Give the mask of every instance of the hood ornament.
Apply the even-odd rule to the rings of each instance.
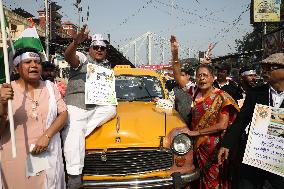
[[[116,137],[115,139],[115,143],[121,143],[121,138],[120,137]]]
[[[120,116],[117,117],[116,130],[118,134],[120,130]]]

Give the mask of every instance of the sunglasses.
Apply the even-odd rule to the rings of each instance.
[[[99,51],[99,49],[103,51],[106,50],[106,47],[102,46],[100,46],[96,45],[98,46],[93,46],[93,49],[97,51],[98,49]]]
[[[261,67],[261,71],[269,71],[269,72],[280,69],[283,69],[284,67],[283,65],[274,65],[276,64],[266,65],[262,64]]]

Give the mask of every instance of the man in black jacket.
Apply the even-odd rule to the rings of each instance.
[[[235,101],[242,99],[242,93],[236,83],[228,78],[231,69],[229,65],[225,63],[223,63],[216,66],[215,66],[217,73],[217,78],[214,82],[214,87],[218,88],[226,92],[231,96],[232,96]]]
[[[245,189],[255,189],[259,188],[263,186],[264,182],[269,183],[270,187],[274,189],[284,189],[284,177],[279,176],[255,167],[254,167],[241,163],[244,153],[247,140],[247,134],[244,138],[245,129],[250,122],[253,116],[254,110],[256,103],[265,105],[269,105],[278,108],[284,108],[284,53],[276,53],[263,60],[261,64],[263,71],[263,76],[267,79],[268,83],[264,85],[257,87],[252,90],[248,91],[246,97],[244,104],[240,112],[237,117],[236,121],[232,124],[224,137],[219,151],[218,158],[219,164],[226,159],[228,159],[229,151],[231,155],[239,144],[240,152],[238,153],[239,157],[239,172],[238,185],[234,188]]]
[[[239,73],[240,77],[240,81],[238,86],[240,91],[242,94],[243,98],[245,98],[246,94],[246,92],[250,90],[251,88],[256,86],[257,83],[256,78],[256,70],[253,66],[249,65],[242,66]]]

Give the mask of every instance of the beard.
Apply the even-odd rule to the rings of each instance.
[[[247,82],[247,84],[249,87],[253,87],[257,86],[257,82],[255,81],[249,81],[251,82]]]

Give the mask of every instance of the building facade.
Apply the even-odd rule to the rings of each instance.
[[[7,36],[7,40],[9,40],[11,38],[13,41],[17,39],[26,28],[31,27],[34,25],[36,27],[38,34],[40,37],[44,37],[45,35],[45,33],[44,28],[43,28],[36,24],[32,22],[30,18],[26,18],[6,8],[4,8],[4,13],[8,22],[8,26],[10,31],[11,36]],[[2,34],[0,37],[0,47],[2,47]]]

